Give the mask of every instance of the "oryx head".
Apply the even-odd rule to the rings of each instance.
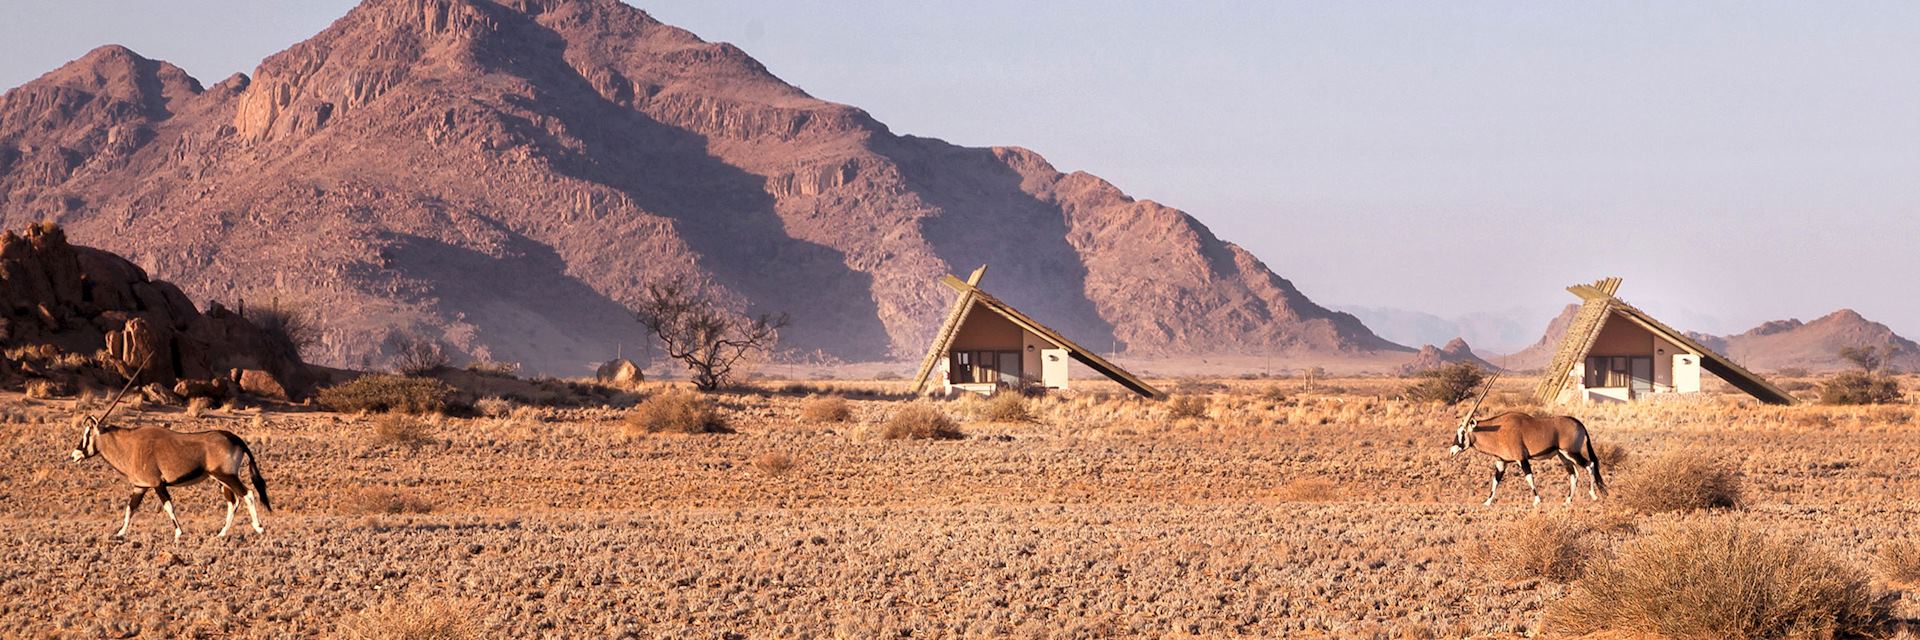
[[[1472,434],[1477,425],[1477,410],[1491,390],[1498,377],[1497,372],[1493,377],[1489,378],[1472,406],[1464,416],[1456,431],[1452,445],[1449,450],[1450,455],[1456,455],[1472,447]]]
[[[93,417],[89,416],[85,419],[80,441],[70,453],[71,461],[78,462],[98,454],[97,438],[99,433],[98,423]]]

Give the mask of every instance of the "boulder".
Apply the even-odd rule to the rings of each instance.
[[[596,380],[601,383],[606,384],[628,386],[644,381],[644,374],[639,367],[629,360],[622,358],[617,358],[601,365],[596,372]]]
[[[208,398],[216,400],[225,400],[232,397],[235,393],[232,382],[224,378],[213,378],[209,379],[186,379],[180,380],[173,386],[173,392],[184,399],[203,398]]]
[[[279,400],[292,400],[285,386],[275,375],[267,371],[259,369],[233,369],[230,374],[241,392],[264,398]]]
[[[142,397],[150,404],[163,405],[183,405],[185,401],[171,390],[157,383],[149,383],[141,388]]]

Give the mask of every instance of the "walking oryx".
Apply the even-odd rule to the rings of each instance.
[[[219,430],[190,433],[177,433],[162,427],[123,428],[109,424],[107,418],[132,384],[131,379],[97,419],[89,416],[78,445],[70,454],[74,463],[98,455],[135,487],[124,512],[122,525],[114,537],[123,539],[128,532],[132,515],[150,489],[161,501],[161,508],[172,523],[176,541],[182,532],[174,512],[169,487],[192,485],[211,477],[221,485],[227,507],[226,520],[218,536],[226,537],[239,503],[244,498],[255,533],[263,532],[254,502],[271,511],[264,480],[259,471],[256,457],[245,442],[233,433]],[[251,490],[240,481],[243,463],[251,471]]]
[[[1541,500],[1533,475],[1531,461],[1557,455],[1569,476],[1569,491],[1566,501],[1571,504],[1576,492],[1578,467],[1587,468],[1591,481],[1589,497],[1594,500],[1607,492],[1599,461],[1586,428],[1579,420],[1568,416],[1535,416],[1522,412],[1509,412],[1478,420],[1473,416],[1493,385],[1490,380],[1457,430],[1449,453],[1454,454],[1470,449],[1495,457],[1492,489],[1484,504],[1490,505],[1494,502],[1507,465],[1517,463],[1524,474],[1536,506]]]

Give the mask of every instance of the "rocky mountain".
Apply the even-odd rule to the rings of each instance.
[[[1502,369],[1474,354],[1473,350],[1463,339],[1455,338],[1439,348],[1431,344],[1423,346],[1410,361],[1402,365],[1397,372],[1402,375],[1412,375],[1450,364],[1469,363],[1479,367],[1485,371],[1498,371]]]
[[[1744,366],[1760,370],[1798,368],[1820,371],[1847,369],[1854,366],[1837,355],[1845,347],[1871,347],[1889,353],[1887,364],[1908,371],[1920,370],[1920,344],[1894,333],[1888,326],[1867,319],[1851,309],[1842,309],[1806,323],[1796,319],[1768,322],[1741,334],[1716,338],[1710,336],[1703,342]]]
[[[0,225],[59,221],[76,240],[120,254],[205,301],[277,300],[310,309],[324,330],[309,359],[336,366],[379,366],[396,336],[423,335],[471,358],[521,362],[534,371],[573,373],[646,341],[626,310],[653,282],[684,277],[742,311],[791,311],[784,346],[824,358],[865,361],[918,356],[949,300],[937,277],[991,263],[987,289],[1090,346],[1142,355],[1402,351],[1353,317],[1318,306],[1252,256],[1178,209],[1132,198],[1094,175],[1060,172],[1032,151],[1012,147],[970,148],[893,132],[859,108],[814,99],[730,44],[708,42],[613,0],[368,0],[317,35],[208,88],[176,67],[115,46],[103,47],[0,97]]]
[[[1382,338],[1401,344],[1442,344],[1456,337],[1466,340],[1482,353],[1496,353],[1520,350],[1531,344],[1538,328],[1537,319],[1553,311],[1549,308],[1545,310],[1516,308],[1500,311],[1487,311],[1448,316],[1401,308],[1347,305],[1334,305],[1329,308],[1352,314]]]

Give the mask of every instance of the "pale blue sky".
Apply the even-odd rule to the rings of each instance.
[[[1920,69],[1920,3],[1598,3],[970,2],[670,0],[638,3],[662,20],[743,47],[778,75],[820,97],[863,107],[897,131],[971,145],[1011,144],[1035,149],[1062,169],[1094,172],[1133,194],[1182,208],[1255,254],[1321,302],[1409,308],[1444,314],[1523,307],[1548,310],[1573,300],[1561,287],[1608,274],[1626,277],[1622,296],[1691,329],[1730,333],[1776,317],[1812,318],[1846,305],[1914,337],[1920,330],[1919,289],[1908,282],[1920,263]],[[352,4],[334,1],[175,2],[27,2],[0,25],[0,86],[14,86],[106,42],[179,64],[208,85],[322,28]]]

